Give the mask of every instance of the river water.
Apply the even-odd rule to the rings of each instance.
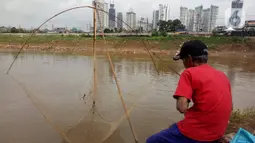
[[[105,56],[99,56],[97,60],[97,73],[96,108],[92,108],[93,90],[93,58],[88,56],[66,55],[60,54],[26,53],[20,55],[8,76],[5,72],[15,56],[15,53],[1,53],[0,56],[0,125],[0,143],[64,143],[68,142],[75,143],[132,143],[134,140],[130,128],[126,119],[122,105],[119,98],[115,82],[113,79],[111,69]],[[122,93],[131,117],[131,121],[134,126],[136,133],[140,142],[144,142],[148,136],[165,128],[183,118],[175,109],[175,101],[172,96],[178,81],[178,75],[168,69],[160,61],[156,61],[160,74],[157,73],[150,59],[146,58],[126,58],[114,57],[113,62]],[[255,79],[255,58],[242,56],[243,57],[210,57],[210,64],[216,68],[225,72],[231,81],[233,94],[234,108],[239,109],[253,106],[255,99],[254,93]],[[168,64],[179,72],[183,70],[182,62],[170,62],[169,60]]]

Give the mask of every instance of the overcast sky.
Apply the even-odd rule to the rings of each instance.
[[[29,28],[33,27],[34,28],[36,27],[48,18],[61,11],[74,6],[91,5],[91,0],[0,0],[0,26],[19,26]],[[114,0],[116,7],[116,12],[127,12],[131,7],[137,14],[137,20],[141,17],[147,17],[152,21],[152,12],[157,9],[159,4],[170,4],[170,18],[172,19],[179,18],[180,12],[180,6],[184,6],[191,9],[202,4],[204,8],[208,8],[211,4],[219,6],[219,13],[217,23],[217,25],[224,25],[225,10],[231,6],[231,0]],[[55,28],[59,26],[76,27],[85,29],[87,24],[91,23],[92,17],[92,10],[86,9],[80,9],[69,12],[58,17],[44,26],[50,29],[53,23]],[[246,13],[246,19],[255,19],[255,0],[244,0],[244,10]],[[106,0],[106,2],[110,2],[110,0]]]

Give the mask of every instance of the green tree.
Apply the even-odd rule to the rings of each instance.
[[[117,33],[118,31],[118,29],[116,28],[114,28],[114,32]]]
[[[121,33],[123,30],[121,27],[118,31],[118,33]]]
[[[20,33],[24,33],[25,30],[23,28],[19,28],[18,31]]]
[[[176,20],[173,20],[171,24],[171,29],[170,27],[171,31],[171,32],[175,32],[180,29],[184,30],[185,28],[185,27],[181,22],[179,19],[174,19]]]
[[[184,30],[185,28],[185,27],[182,23],[181,25],[181,21],[178,19],[174,19],[176,20],[171,21],[173,20],[163,21],[161,19],[158,23],[160,33],[171,32],[175,32],[180,29]]]
[[[138,28],[140,32],[144,32],[143,27],[140,27]]]
[[[157,30],[153,30],[152,32],[152,36],[159,36],[159,32]]]
[[[163,31],[167,32],[168,30],[168,23],[165,21],[160,20],[158,23],[159,29],[160,32],[164,32]]]
[[[111,33],[112,31],[110,29],[106,28],[104,31],[104,33]]]
[[[19,32],[18,29],[17,29],[14,27],[12,27],[10,32],[13,33],[18,33]]]

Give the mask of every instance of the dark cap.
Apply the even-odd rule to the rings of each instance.
[[[173,60],[177,60],[182,59],[188,56],[189,54],[192,57],[206,55],[208,55],[208,51],[207,47],[202,41],[198,40],[190,40],[192,41],[185,42],[181,48],[180,52],[177,53],[173,58]]]

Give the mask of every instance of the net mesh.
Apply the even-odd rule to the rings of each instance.
[[[65,58],[63,56],[51,56],[39,55],[44,59],[52,58],[52,59],[43,63],[33,63],[34,65],[33,69],[30,67],[26,67],[26,64],[18,64],[18,66],[14,68],[12,75],[13,80],[16,81],[39,112],[52,127],[62,136],[64,140],[63,142],[73,143],[82,143],[86,142],[93,143],[123,142],[123,140],[130,142],[134,142],[134,138],[129,130],[130,122],[128,122],[117,92],[116,86],[116,82],[113,78],[113,73],[104,59],[96,59],[99,64],[96,70],[101,72],[92,73],[93,63],[90,57],[85,57],[85,59],[73,60],[78,63],[70,62],[69,57]],[[113,60],[114,67],[117,74],[117,79],[119,82],[124,99],[128,115],[130,115],[137,108],[143,108],[143,106],[137,106],[139,102],[152,92],[155,80],[151,77],[138,75],[131,63],[126,62],[126,67]],[[93,83],[91,78],[93,74],[97,74],[97,84],[96,103],[93,107]],[[144,41],[142,42],[150,56],[156,69],[155,74],[159,73],[158,69],[150,51]],[[121,47],[126,42],[117,40],[112,42],[113,47],[116,49]],[[58,47],[57,42],[52,42],[47,48]],[[82,68],[78,67],[81,63],[86,65]],[[108,42],[104,41],[103,47],[107,46]],[[76,46],[81,45],[75,41],[74,41]],[[125,137],[120,134],[124,131]],[[86,48],[91,48],[91,46],[86,45]],[[148,113],[154,111],[148,109]],[[129,72],[131,73],[123,73],[123,71]],[[18,57],[14,57],[15,61]],[[18,62],[22,62],[22,60],[18,60]],[[149,65],[153,68],[153,64]],[[136,116],[140,113],[136,112]],[[67,59],[67,62],[62,61]],[[60,64],[67,64],[64,66]],[[57,74],[61,72],[63,74]]]

